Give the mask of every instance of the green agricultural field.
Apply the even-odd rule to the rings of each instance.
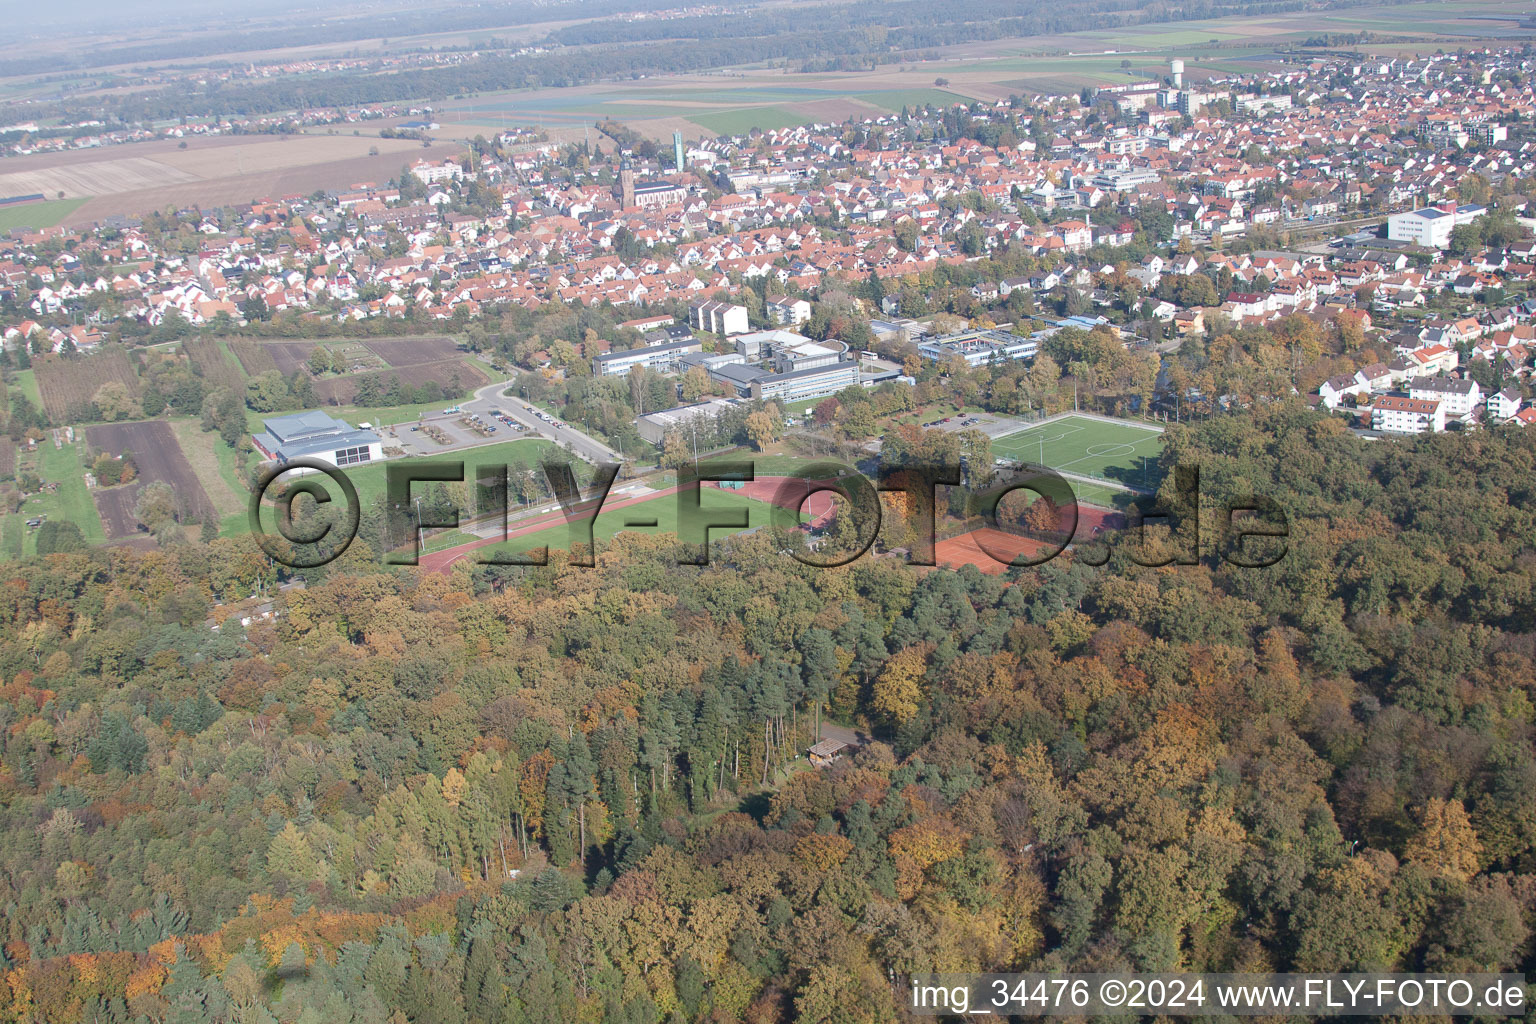
[[[766,131],[794,126],[815,120],[814,116],[797,114],[780,107],[771,106],[767,107],[754,107],[706,113],[689,113],[685,115],[688,120],[718,134],[734,136],[745,134],[754,128]]]
[[[897,114],[904,106],[917,107],[931,105],[941,107],[960,102],[973,102],[969,98],[943,89],[935,88],[920,88],[916,89],[898,89],[854,94],[854,98]]]
[[[87,198],[46,201],[0,208],[0,234],[16,228],[40,229],[54,226],[87,202]]]
[[[1159,479],[1157,463],[1163,448],[1161,432],[1150,428],[1126,422],[1113,422],[1087,417],[1068,415],[993,440],[992,447],[995,456],[1042,465],[1054,470],[1082,475],[1135,487],[1155,488]]]

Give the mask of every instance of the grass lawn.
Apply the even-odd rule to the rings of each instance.
[[[0,208],[0,232],[7,232],[14,228],[25,228],[38,229],[54,226],[85,203],[87,198],[79,198],[29,203]]]
[[[598,516],[593,531],[594,541],[608,541],[619,532],[628,531],[649,534],[676,534],[679,495],[673,493],[621,508],[604,510]],[[718,510],[747,509],[749,529],[770,525],[773,505],[714,488],[703,488],[700,495],[700,505],[707,514]],[[494,551],[515,554],[545,546],[557,549],[567,549],[571,542],[570,527],[564,522],[484,549],[476,554],[483,557]],[[709,530],[711,540],[739,531],[731,528]]]
[[[240,510],[222,518],[220,526],[221,536],[238,536],[249,532],[248,509],[249,492],[246,483],[237,467],[235,450],[218,438],[213,445],[218,464],[219,475],[241,499]],[[256,465],[259,453],[251,455],[247,462],[248,467]]]
[[[387,483],[387,467],[392,464],[463,461],[466,486],[472,483],[480,466],[503,465],[519,462],[534,466],[540,458],[557,447],[553,442],[541,439],[521,439],[456,451],[452,451],[412,460],[395,460],[358,467],[348,467],[344,471],[357,490],[362,507],[368,507],[385,494]],[[579,461],[575,469],[578,481],[583,480]],[[429,485],[415,484],[413,493]]]
[[[784,414],[788,417],[801,417],[810,412],[816,405],[825,400],[824,398],[814,398],[783,404]]]
[[[986,410],[978,405],[960,405],[950,402],[939,402],[928,404],[910,412],[902,413],[889,418],[890,424],[906,424],[921,425],[943,417],[950,417],[986,414]]]
[[[1068,483],[1079,502],[1104,508],[1123,509],[1129,506],[1134,495],[1128,492],[1101,485],[1072,480]]]
[[[217,432],[203,432],[198,420],[190,418],[172,418],[169,423],[181,449],[221,518],[240,511],[245,507],[246,491],[233,476],[233,455]],[[229,452],[229,458],[221,466],[219,448]]]
[[[473,355],[465,355],[465,361],[474,366],[487,376],[490,381],[497,381],[505,378],[505,373],[493,367],[488,361]]]
[[[445,530],[431,533],[423,537],[420,547],[421,553],[430,553],[485,539],[477,535],[458,530]]]
[[[60,485],[56,492],[30,495],[17,513],[7,516],[0,530],[0,546],[7,557],[35,554],[36,549],[36,531],[25,527],[25,519],[43,515],[55,522],[72,522],[78,526],[87,544],[102,544],[106,539],[96,506],[84,482],[79,445],[66,444],[56,449],[50,437],[40,443],[36,452],[18,454],[18,472],[25,470],[35,471],[43,481]]]
[[[1162,450],[1162,433],[1136,424],[1112,422],[1076,416],[1067,416],[993,440],[992,449],[995,455],[1020,461],[1042,463],[1049,468],[1136,486],[1156,487],[1159,479],[1156,464]]]
[[[28,369],[19,371],[14,374],[13,383],[19,390],[33,405],[37,409],[43,409],[39,388],[33,370]]]
[[[39,443],[40,475],[44,480],[59,483],[58,492],[41,498],[51,517],[74,522],[79,526],[86,541],[91,544],[104,542],[106,538],[95,503],[84,481],[84,467],[82,461],[83,443],[66,444],[61,448],[54,448],[50,439]]]

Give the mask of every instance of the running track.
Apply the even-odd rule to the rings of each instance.
[[[508,531],[505,537],[495,536],[419,556],[419,566],[430,571],[447,572],[452,564],[480,548],[494,545],[566,522],[563,510],[557,510],[536,517]],[[766,503],[773,503],[778,490],[786,477],[760,477],[728,492],[740,495]],[[647,501],[657,500],[676,493],[678,487],[674,486],[643,495],[605,501],[600,511],[604,513]],[[812,515],[812,525],[819,526],[829,519],[836,507],[831,492],[820,492],[814,496],[807,511]],[[792,497],[783,504],[798,511],[798,505],[789,505]],[[709,480],[708,485],[721,489],[717,483]]]
[[[505,537],[496,536],[421,555],[418,566],[429,571],[447,573],[454,563],[476,550],[558,525],[566,521],[563,510],[557,510],[536,517],[508,531]],[[1080,504],[1078,508],[1079,518],[1073,540],[1087,540],[1098,530],[1123,529],[1126,524],[1123,514]],[[784,477],[761,477],[729,492],[772,504]],[[830,517],[835,508],[832,492],[825,491],[815,494],[806,510],[812,517],[811,525],[820,526]],[[621,509],[632,505],[663,498],[676,493],[675,485],[649,494],[605,501],[601,512]],[[953,558],[953,564],[964,564],[974,543],[967,544],[962,538],[951,538],[951,547],[944,552]],[[1000,533],[993,546],[1006,549],[1016,538]],[[1007,567],[987,557],[985,562],[1000,572]],[[791,494],[782,506],[799,510]],[[939,564],[945,564],[946,559],[940,557]],[[982,554],[978,548],[973,554]]]
[[[564,510],[558,510],[536,517],[528,522],[508,531],[505,536],[495,536],[419,556],[419,566],[430,571],[447,572],[452,564],[477,549],[502,543],[509,539],[515,538],[566,522]],[[617,510],[631,505],[661,498],[676,493],[676,485],[644,495],[603,502],[601,511]]]

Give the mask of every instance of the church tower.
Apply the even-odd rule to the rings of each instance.
[[[621,163],[619,178],[618,198],[622,208],[630,208],[636,205],[635,196],[635,175],[629,160],[625,159]]]

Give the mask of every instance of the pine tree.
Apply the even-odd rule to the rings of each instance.
[[[505,977],[495,952],[491,927],[483,922],[469,936],[469,952],[466,958],[463,988],[464,1004],[471,1024],[495,1024],[500,1021],[505,1005]]]

